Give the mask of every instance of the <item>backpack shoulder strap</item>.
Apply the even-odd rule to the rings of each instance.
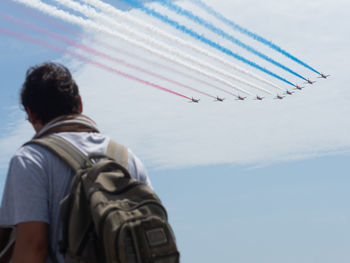
[[[107,156],[110,158],[115,160],[115,161],[126,169],[128,169],[128,151],[127,147],[117,143],[111,139],[108,146],[107,152]]]
[[[34,139],[26,143],[25,145],[32,144],[37,144],[42,146],[46,148],[56,155],[74,170],[75,174],[76,173],[83,168],[92,164],[90,160],[81,152],[74,146],[70,143],[63,139],[57,136],[51,136],[43,137],[39,139]]]

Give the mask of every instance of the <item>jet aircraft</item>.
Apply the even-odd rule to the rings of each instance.
[[[288,95],[293,95],[294,92],[292,91],[286,90],[285,94]]]
[[[300,87],[302,86],[295,85],[295,89],[301,90],[305,88],[306,87]]]
[[[321,73],[320,72],[320,77],[317,78],[322,78],[326,79],[330,76],[332,75],[328,75]]]
[[[190,102],[197,103],[199,103],[200,99],[196,99],[192,97]]]
[[[281,100],[285,97],[284,96],[278,95],[274,98],[277,99]]]
[[[304,83],[307,84],[313,84],[317,81],[312,81],[309,79],[306,80],[308,81]]]
[[[243,97],[239,95],[237,96],[237,100],[242,100],[242,101],[246,99],[248,97]]]
[[[222,102],[226,99],[225,98],[221,98],[217,96],[215,100],[215,101],[219,101]]]
[[[264,97],[261,97],[257,95],[255,99],[256,100],[260,100],[260,101],[264,99]]]

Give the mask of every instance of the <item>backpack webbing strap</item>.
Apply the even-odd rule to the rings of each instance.
[[[123,146],[124,145],[119,144],[112,140],[110,140],[107,151],[107,156],[110,158],[114,159],[115,161],[126,169],[128,169],[128,151],[127,147]]]
[[[57,136],[49,136],[38,139],[33,139],[24,145],[33,144],[37,144],[42,146],[46,148],[55,154],[74,170],[76,174],[81,168],[86,167],[87,164],[91,164],[91,161],[73,145],[65,140]]]

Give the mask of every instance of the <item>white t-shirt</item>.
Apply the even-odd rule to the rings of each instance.
[[[56,256],[59,262],[64,262],[62,255],[58,251],[58,241],[61,240],[61,224],[59,216],[59,203],[68,193],[71,182],[74,175],[72,170],[58,157],[45,148],[41,146],[33,144],[22,147],[18,150],[12,159],[10,165],[3,195],[2,204],[0,210],[0,226],[13,226],[19,223],[33,221],[44,222],[49,224],[49,236],[51,249]],[[83,153],[87,155],[92,152],[106,153],[110,138],[100,133],[74,132],[54,134],[65,139],[74,145]],[[132,177],[150,186],[151,184],[146,172],[145,168],[140,160],[128,148],[128,169]],[[46,262],[52,262],[49,258]]]

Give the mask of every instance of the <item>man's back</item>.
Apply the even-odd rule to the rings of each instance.
[[[73,171],[62,161],[47,149],[37,145],[27,145],[19,149],[11,161],[5,187],[0,213],[0,228],[16,226],[16,239],[13,256],[14,262],[43,263],[47,258],[48,252],[52,251],[62,260],[57,253],[58,249],[57,243],[61,236],[59,213],[60,200],[68,193],[73,176]],[[67,68],[61,64],[49,62],[31,67],[27,70],[25,79],[20,92],[21,107],[25,110],[28,120],[36,132],[36,137],[44,136],[49,134],[56,133],[78,148],[84,154],[95,152],[105,153],[110,139],[106,136],[100,134],[94,122],[90,119],[82,115],[83,105],[78,86]],[[129,151],[128,167],[130,174],[138,180],[150,185],[143,164]]]
[[[35,221],[46,222],[49,226],[50,249],[55,252],[59,262],[63,262],[63,258],[58,252],[58,242],[61,237],[61,224],[59,216],[59,203],[68,192],[74,175],[71,169],[56,156],[43,147],[36,145],[28,145],[19,149],[11,162],[1,209],[0,225],[15,225],[22,222]],[[99,133],[75,132],[67,132],[56,134],[74,145],[85,155],[92,152],[106,153],[110,138]],[[149,185],[150,183],[143,165],[137,157],[129,150],[128,168],[132,176],[136,179]],[[13,206],[14,201],[16,205]]]

